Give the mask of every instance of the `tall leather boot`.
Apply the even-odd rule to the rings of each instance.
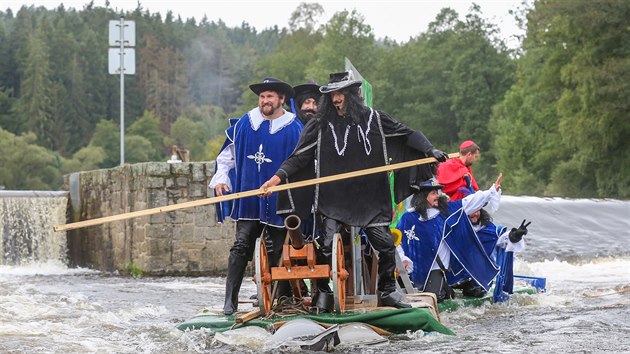
[[[238,296],[248,261],[246,257],[240,257],[231,252],[228,261],[228,272],[226,282],[226,286],[225,299],[223,313],[226,315],[230,315],[238,310]]]

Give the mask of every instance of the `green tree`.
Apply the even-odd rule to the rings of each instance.
[[[114,167],[120,164],[120,129],[118,125],[111,121],[101,119],[97,124],[91,139],[89,145],[102,148],[106,155],[99,167],[104,168],[109,168]]]
[[[141,87],[146,94],[145,109],[153,113],[160,118],[160,126],[163,132],[168,133],[171,125],[179,115],[187,103],[186,88],[186,72],[184,58],[179,50],[163,46],[158,39],[151,36],[145,35],[146,46],[140,50],[141,61],[138,74]]]
[[[0,171],[0,185],[7,189],[20,190],[28,189],[45,190],[53,190],[59,188],[62,182],[61,178],[60,169],[62,160],[59,155],[35,144],[36,138],[33,133],[28,133],[18,136],[0,128],[0,161],[2,168]]]
[[[237,63],[237,49],[229,41],[225,32],[221,31],[212,34],[199,30],[198,37],[191,41],[185,50],[187,61],[189,86],[188,91],[192,101],[196,104],[201,105],[208,104],[217,105],[225,109],[233,110],[237,98],[240,93],[234,77]]]
[[[17,118],[12,109],[15,99],[12,94],[13,89],[4,89],[0,88],[0,126],[8,131],[12,132],[21,131],[20,127],[21,123]]]
[[[35,133],[40,144],[52,148],[53,142],[48,133],[51,127],[51,107],[53,91],[53,82],[51,79],[51,72],[49,64],[48,48],[46,43],[45,32],[48,26],[44,24],[40,26],[36,27],[28,38],[26,50],[27,54],[26,60],[22,70],[22,79],[20,87],[20,96],[16,104],[16,113],[20,118],[26,122],[26,128]]]
[[[135,135],[125,135],[125,162],[128,163],[146,162],[151,161],[155,161],[152,157],[153,148],[151,142],[147,139],[141,136]]]
[[[206,135],[208,137],[220,136],[225,137],[225,130],[227,127],[229,122],[225,113],[221,107],[212,105],[203,105],[199,106],[195,105],[190,105],[183,111],[183,116],[188,117],[195,122],[201,122],[203,131]]]
[[[151,143],[147,150],[147,159],[142,161],[159,161],[163,158],[164,145],[163,140],[164,136],[160,130],[159,123],[159,119],[153,114],[151,112],[145,111],[144,115],[133,123],[126,131],[128,135],[133,135],[145,138],[145,139]]]
[[[321,42],[323,38],[322,32],[314,30],[314,22],[316,17],[320,15],[323,10],[319,4],[303,4],[296,9],[292,15],[293,22],[291,26],[292,32],[285,37],[279,44],[276,50],[258,61],[257,70],[259,77],[268,76],[272,76],[294,85],[303,83],[311,79],[315,79],[320,82],[327,78],[327,74],[319,77],[309,77],[309,71],[315,63],[316,57],[312,52],[313,48],[318,46]],[[294,27],[299,24],[305,27]],[[250,105],[254,101],[250,99]]]
[[[301,30],[309,33],[313,33],[317,30],[316,25],[320,18],[324,13],[323,7],[318,3],[311,3],[302,2],[298,6],[292,13],[289,20],[289,27],[292,32],[295,32]]]
[[[484,184],[496,175],[492,150],[494,142],[488,128],[493,106],[502,100],[513,79],[514,65],[504,44],[493,39],[497,29],[482,19],[479,7],[474,6],[464,20],[460,20],[457,12],[448,8],[443,9],[429,26],[428,32],[404,44],[390,46],[380,62],[375,88],[377,105],[411,127],[423,131],[435,146],[445,150],[457,151],[460,141],[471,139],[481,145],[482,157],[475,166],[475,174],[479,183]]]
[[[169,145],[176,145],[182,148],[187,148],[190,152],[191,161],[206,161],[210,158],[205,155],[207,142],[210,138],[207,130],[202,122],[196,122],[189,118],[181,115],[173,124],[171,127],[171,131],[170,138],[166,139]]]
[[[594,2],[581,0],[572,2],[558,1],[537,2],[528,16],[528,28],[523,57],[519,60],[517,82],[497,109],[492,126],[497,137],[496,149],[499,166],[516,174],[515,192],[531,194],[544,193],[548,195],[615,197],[627,198],[630,194],[630,167],[626,156],[630,153],[627,140],[630,135],[630,124],[627,119],[628,103],[626,98],[630,91],[628,68],[630,57],[630,34],[627,20],[630,15],[630,3],[612,0]]]
[[[72,158],[64,161],[62,171],[65,174],[73,173],[75,172],[99,169],[101,165],[107,156],[103,148],[98,146],[89,145],[80,149],[80,150],[73,154]]]
[[[346,57],[350,59],[356,67],[360,69],[363,74],[367,76],[375,69],[379,53],[378,49],[375,44],[374,34],[370,25],[366,23],[364,17],[355,10],[350,11],[344,10],[336,13],[324,27],[324,37],[315,47],[313,55],[316,59],[306,71],[306,77],[311,78],[328,78],[329,73],[343,71],[344,69],[344,58]]]

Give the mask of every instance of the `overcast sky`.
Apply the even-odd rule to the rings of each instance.
[[[344,9],[355,9],[364,16],[367,23],[371,25],[377,38],[387,37],[399,41],[406,41],[411,37],[427,30],[429,22],[433,21],[442,7],[450,7],[457,11],[463,19],[473,1],[465,0],[405,0],[379,1],[371,0],[357,1],[321,0],[308,2],[316,2],[322,5],[325,11],[323,22],[328,21],[333,14]],[[164,14],[169,10],[185,19],[193,17],[199,21],[205,14],[211,22],[221,19],[230,27],[239,26],[244,21],[259,30],[276,25],[281,28],[287,27],[290,15],[302,1],[296,0],[271,0],[267,1],[217,0],[140,0],[142,7],[152,13],[159,12]],[[484,17],[499,27],[503,37],[512,48],[519,44],[512,36],[521,33],[509,11],[521,6],[522,0],[478,0],[474,2],[480,5]],[[89,0],[1,0],[0,7],[3,11],[10,7],[16,13],[22,5],[43,6],[52,10],[63,3],[66,8],[82,9]],[[138,0],[109,0],[110,7],[116,9],[132,10],[136,8]],[[104,6],[107,0],[94,0],[95,6]]]

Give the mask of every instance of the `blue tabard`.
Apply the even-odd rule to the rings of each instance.
[[[417,288],[424,289],[431,267],[437,256],[437,251],[442,238],[442,232],[444,224],[444,218],[440,215],[426,221],[420,221],[420,216],[418,212],[413,211],[404,213],[396,226],[403,234],[401,245],[404,251],[405,255],[411,259],[414,265],[410,278]]]
[[[502,226],[497,226],[490,221],[486,226],[476,232],[477,235],[487,255],[494,261],[495,259],[494,253],[497,242],[499,238],[506,228]]]
[[[271,133],[270,120],[264,120],[256,130],[249,115],[258,113],[253,110],[245,115],[226,131],[229,140],[234,142],[235,165],[236,178],[232,180],[232,192],[236,193],[260,188],[261,185],[274,175],[282,163],[293,151],[296,145],[303,126],[299,120],[294,116],[282,127]],[[277,200],[277,192],[268,197],[261,198],[257,196],[242,198],[234,201],[230,217],[235,220],[258,220],[263,223],[283,228],[284,219],[276,214]]]
[[[500,267],[500,273],[497,279],[497,284],[504,284],[502,290],[509,294],[513,293],[513,270],[514,252],[506,252],[504,249],[496,247],[497,242],[499,238],[506,230],[506,226],[497,226],[491,222],[477,232],[477,235],[485,250],[487,255]],[[495,302],[497,302],[497,291],[495,288]]]
[[[462,200],[448,202],[449,216],[445,217],[442,213],[427,221],[421,221],[417,212],[408,212],[403,215],[397,227],[403,234],[402,246],[406,256],[414,262],[414,269],[411,275],[411,279],[418,288],[424,288],[432,265],[437,257],[437,253],[440,242],[443,238],[451,252],[450,265],[447,277],[449,284],[455,284],[460,277],[463,271],[470,275],[473,279],[487,290],[499,270],[485,252],[484,247],[476,236],[467,215],[463,212]]]
[[[221,202],[215,204],[215,210],[216,214],[217,222],[222,223],[226,217],[230,215],[233,205],[233,201],[229,201]],[[226,130],[226,138],[222,146],[219,151],[221,152],[231,144],[233,143],[230,136],[227,135],[228,131]],[[235,185],[233,183],[236,179],[235,169],[231,169],[228,173],[228,177],[231,181],[231,185]],[[230,127],[234,126],[239,120],[239,118],[229,118],[229,123]],[[224,195],[231,194],[231,192],[225,191],[223,193]],[[215,164],[214,172],[216,173],[218,165]]]
[[[468,217],[464,212],[462,205],[462,200],[449,202],[449,208],[450,216],[445,220],[444,237],[445,241],[449,247],[452,255],[450,267],[447,277],[448,282],[452,285],[468,278],[468,275],[487,291],[490,287],[493,280],[499,272],[499,269],[486,253],[484,248],[477,236]]]

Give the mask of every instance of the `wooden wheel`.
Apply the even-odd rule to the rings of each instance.
[[[263,316],[269,313],[272,305],[271,292],[271,277],[268,257],[263,236],[256,239],[255,252],[255,265],[256,277],[257,295],[260,311]]]
[[[345,268],[345,263],[342,236],[338,233],[334,235],[332,254],[332,277],[335,312],[339,314],[343,313],[345,311],[346,289],[346,281],[348,277],[348,273]]]

